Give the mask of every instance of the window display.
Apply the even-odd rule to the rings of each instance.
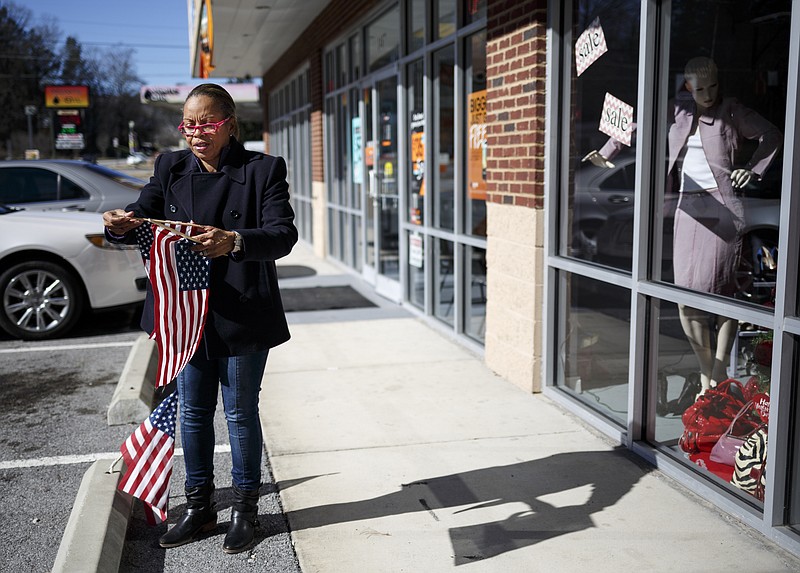
[[[769,394],[771,378],[772,331],[749,324],[740,324],[735,319],[705,315],[707,326],[719,321],[732,325],[731,344],[725,363],[718,364],[721,380],[707,389],[702,388],[698,357],[692,340],[684,338],[683,311],[679,305],[663,302],[658,305],[656,313],[659,325],[658,354],[658,374],[655,393],[655,440],[674,454],[715,477],[722,486],[734,492],[763,500],[763,478],[769,415]]]
[[[624,141],[623,133],[632,133],[633,106],[638,99],[639,23],[641,3],[635,0],[594,2],[579,0],[573,3],[571,22],[572,38],[570,45],[569,123],[570,137],[568,152],[569,175],[568,192],[563,198],[561,209],[561,254],[625,271],[630,271],[633,249],[634,178],[636,171],[635,156],[630,140],[623,146],[614,162],[599,162],[596,151],[609,139],[609,131]]]

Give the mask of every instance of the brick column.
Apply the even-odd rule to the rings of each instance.
[[[489,0],[487,19],[487,235],[488,287],[486,349],[486,364],[496,372],[527,391],[539,391],[541,387],[541,348],[542,292],[544,261],[543,236],[545,78],[546,74],[546,28],[547,2],[543,0]]]

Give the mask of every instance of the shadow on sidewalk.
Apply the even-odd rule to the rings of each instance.
[[[423,511],[427,511],[437,521],[450,518],[435,514],[439,509],[458,508],[452,515],[513,503],[525,503],[531,510],[510,514],[506,519],[466,526],[454,527],[449,530],[456,566],[487,559],[569,533],[596,527],[591,515],[617,503],[645,475],[653,469],[644,465],[623,447],[608,451],[586,451],[555,454],[546,458],[425,479],[402,485],[401,490],[371,499],[308,508],[286,513],[292,530],[297,530]],[[278,483],[280,490],[297,484],[299,480]]]

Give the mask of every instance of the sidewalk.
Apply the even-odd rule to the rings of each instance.
[[[771,572],[800,570],[799,560],[684,489],[624,449],[619,448],[541,395],[528,395],[485,368],[482,359],[395,304],[382,301],[352,278],[300,246],[279,264],[315,268],[315,276],[282,280],[282,289],[319,285],[349,284],[379,305],[373,308],[288,314],[293,340],[271,351],[261,399],[262,423],[273,474],[278,485],[301,568],[306,573],[483,571],[524,572],[728,571]]]

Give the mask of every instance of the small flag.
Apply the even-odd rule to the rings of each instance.
[[[153,233],[154,225],[146,223],[143,223],[134,230],[135,237],[149,277],[149,265],[150,255],[153,243]]]
[[[178,375],[196,351],[201,339],[208,307],[210,264],[211,260],[189,249],[194,243],[173,233],[171,228],[152,226],[153,239],[148,272],[153,290],[155,310],[154,319],[154,330],[149,337],[157,342],[159,350],[158,372],[155,387],[165,386]],[[189,235],[200,232],[196,226],[174,225],[174,229]]]
[[[165,399],[124,443],[120,449],[127,468],[125,475],[117,486],[121,490],[143,501],[147,520],[152,525],[166,520],[170,478],[172,470],[177,412],[177,392],[173,392]]]

